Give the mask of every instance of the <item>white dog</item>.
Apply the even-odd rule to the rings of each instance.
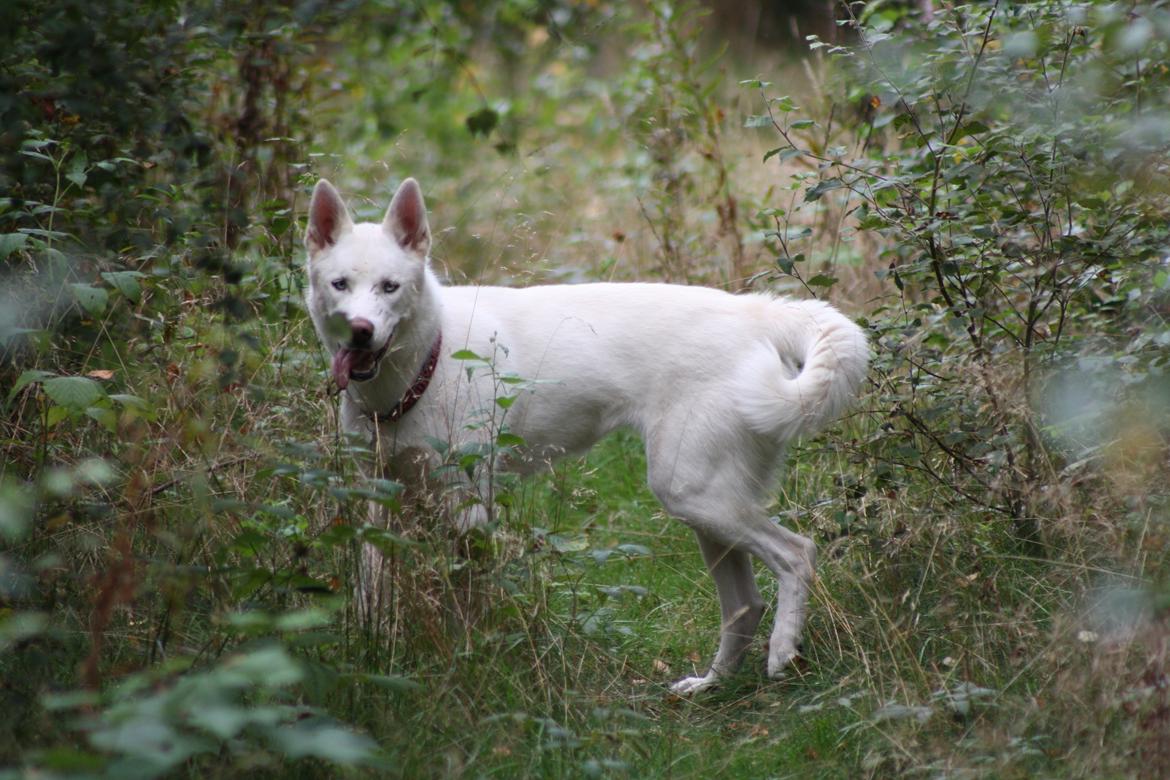
[[[556,457],[584,451],[605,434],[625,425],[645,439],[649,486],[668,511],[693,529],[718,590],[723,623],[717,653],[706,675],[679,680],[671,689],[683,695],[709,688],[737,667],[765,611],[748,556],[757,556],[778,580],[777,606],[768,649],[767,674],[775,677],[795,655],[814,567],[815,544],[767,518],[765,497],[787,443],[832,421],[856,395],[867,371],[869,350],[862,330],[828,304],[665,284],[584,284],[512,288],[442,286],[427,264],[431,237],[419,185],[409,178],[398,189],[381,224],[354,224],[335,187],[321,179],[312,195],[307,235],[310,315],[332,357],[332,375],[342,390],[342,427],[372,439],[386,472],[406,480],[425,479],[440,458],[432,444],[436,439],[458,447],[494,445],[502,422],[510,436],[506,468],[530,472]],[[465,528],[486,519],[491,508],[463,499],[453,520]],[[503,376],[528,380],[509,402],[495,405]],[[466,350],[491,360],[490,370],[468,370]],[[461,488],[470,497],[476,489],[475,476]],[[492,408],[498,425],[483,424]],[[381,565],[375,553],[365,567]]]

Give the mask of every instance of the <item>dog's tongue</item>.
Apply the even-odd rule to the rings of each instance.
[[[332,370],[335,381],[341,391],[345,389],[354,377],[355,372],[361,373],[363,378],[368,378],[375,368],[379,355],[367,349],[354,349],[342,347],[333,355]]]
[[[349,383],[350,379],[350,375],[356,355],[355,351],[345,348],[341,348],[333,355],[332,364],[332,370],[334,379],[340,390],[345,390]]]

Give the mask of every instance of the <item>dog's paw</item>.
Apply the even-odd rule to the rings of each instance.
[[[770,646],[767,664],[767,673],[769,678],[776,679],[783,677],[786,669],[800,656],[797,647],[793,644],[789,643],[777,652],[773,652]]]
[[[706,675],[689,677],[679,680],[670,686],[671,693],[680,696],[690,696],[715,687],[719,684],[719,677],[709,674]]]

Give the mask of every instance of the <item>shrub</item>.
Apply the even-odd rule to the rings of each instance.
[[[1068,749],[1089,772],[1133,771],[1118,754],[1079,749],[1121,731],[1142,745],[1153,739],[1166,698],[1126,710],[1165,668],[1157,656],[1165,641],[1163,613],[1149,606],[1166,574],[1163,551],[1167,542],[1167,471],[1170,263],[1167,259],[1170,193],[1167,183],[1170,107],[1165,61],[1170,41],[1170,17],[1160,3],[1132,9],[1066,2],[994,3],[947,6],[925,21],[899,5],[868,4],[845,23],[857,37],[845,46],[809,41],[830,59],[838,97],[807,112],[760,80],[746,83],[764,95],[764,110],[747,123],[772,129],[781,143],[764,157],[803,166],[792,207],[768,209],[778,270],[822,294],[860,278],[808,239],[810,215],[829,208],[849,214],[844,240],[879,255],[877,303],[865,313],[876,349],[871,421],[854,451],[869,476],[842,485],[846,505],[834,517],[845,576],[833,578],[862,660],[876,643],[894,648],[896,673],[877,686],[889,696],[915,676],[942,697],[958,675],[1019,715],[1015,726],[990,727],[957,747],[932,745],[929,728],[918,732],[916,764],[942,754],[950,766],[994,760],[1018,767]],[[1148,590],[1122,588],[1133,605],[1102,624],[1100,602],[1115,599],[1117,577],[1145,580]],[[1037,630],[1051,632],[1051,646],[1014,674],[1006,673]],[[874,720],[916,719],[933,710],[890,703]],[[910,619],[874,617],[896,592],[909,601]],[[897,750],[867,757],[874,767],[908,766]],[[974,626],[979,640],[952,634],[955,624]],[[967,594],[944,584],[951,579],[981,585]],[[860,583],[870,571],[883,581],[873,589]],[[1089,726],[1085,706],[1106,714]],[[1063,669],[1057,682],[1037,666]]]
[[[857,44],[829,49],[852,103],[864,118],[854,136],[802,117],[790,98],[765,94],[767,112],[751,122],[774,127],[784,143],[765,156],[804,161],[812,171],[800,209],[815,209],[831,198],[850,210],[855,235],[876,234],[887,291],[870,318],[878,346],[878,388],[889,414],[875,443],[884,458],[878,477],[899,482],[896,472],[919,471],[983,509],[1010,520],[1020,539],[1041,543],[1044,486],[1061,482],[1068,462],[1061,433],[1072,424],[1051,401],[1055,379],[1075,368],[1116,402],[1160,381],[1170,336],[1159,313],[1167,299],[1166,241],[1170,201],[1165,181],[1168,110],[1165,69],[1150,66],[1163,58],[1170,40],[1170,18],[1157,6],[1130,20],[1114,8],[1048,3],[1003,7],[995,3],[941,11],[917,33],[904,11],[884,6],[855,21]],[[803,257],[777,242],[780,271],[799,274]],[[837,280],[823,275],[809,284],[830,288]]]

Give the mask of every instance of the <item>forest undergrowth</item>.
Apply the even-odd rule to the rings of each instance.
[[[0,11],[0,259],[0,774],[7,776],[226,776],[875,777],[1165,777],[1170,760],[1168,505],[1170,218],[1168,175],[1170,13],[1165,4],[987,3],[919,9],[876,3],[840,7],[836,34],[795,38],[784,52],[767,52],[688,4],[526,3],[280,3],[230,11],[212,4],[29,2]],[[648,493],[640,441],[625,431],[531,479],[497,474],[493,533],[458,537],[432,517],[392,531],[366,524],[368,502],[400,510],[400,485],[363,477],[356,466],[368,445],[342,435],[326,363],[305,314],[302,234],[308,191],[320,175],[332,179],[362,219],[379,219],[398,181],[418,177],[430,207],[434,268],[454,284],[657,280],[830,299],[866,327],[876,358],[858,406],[828,432],[795,446],[775,488],[777,521],[813,538],[821,551],[801,659],[782,680],[767,680],[762,636],[740,671],[714,692],[681,700],[667,684],[704,668],[718,628],[717,598],[692,537]],[[363,544],[384,552],[391,597],[378,621],[360,620],[352,592]],[[460,464],[490,467],[513,440]]]

